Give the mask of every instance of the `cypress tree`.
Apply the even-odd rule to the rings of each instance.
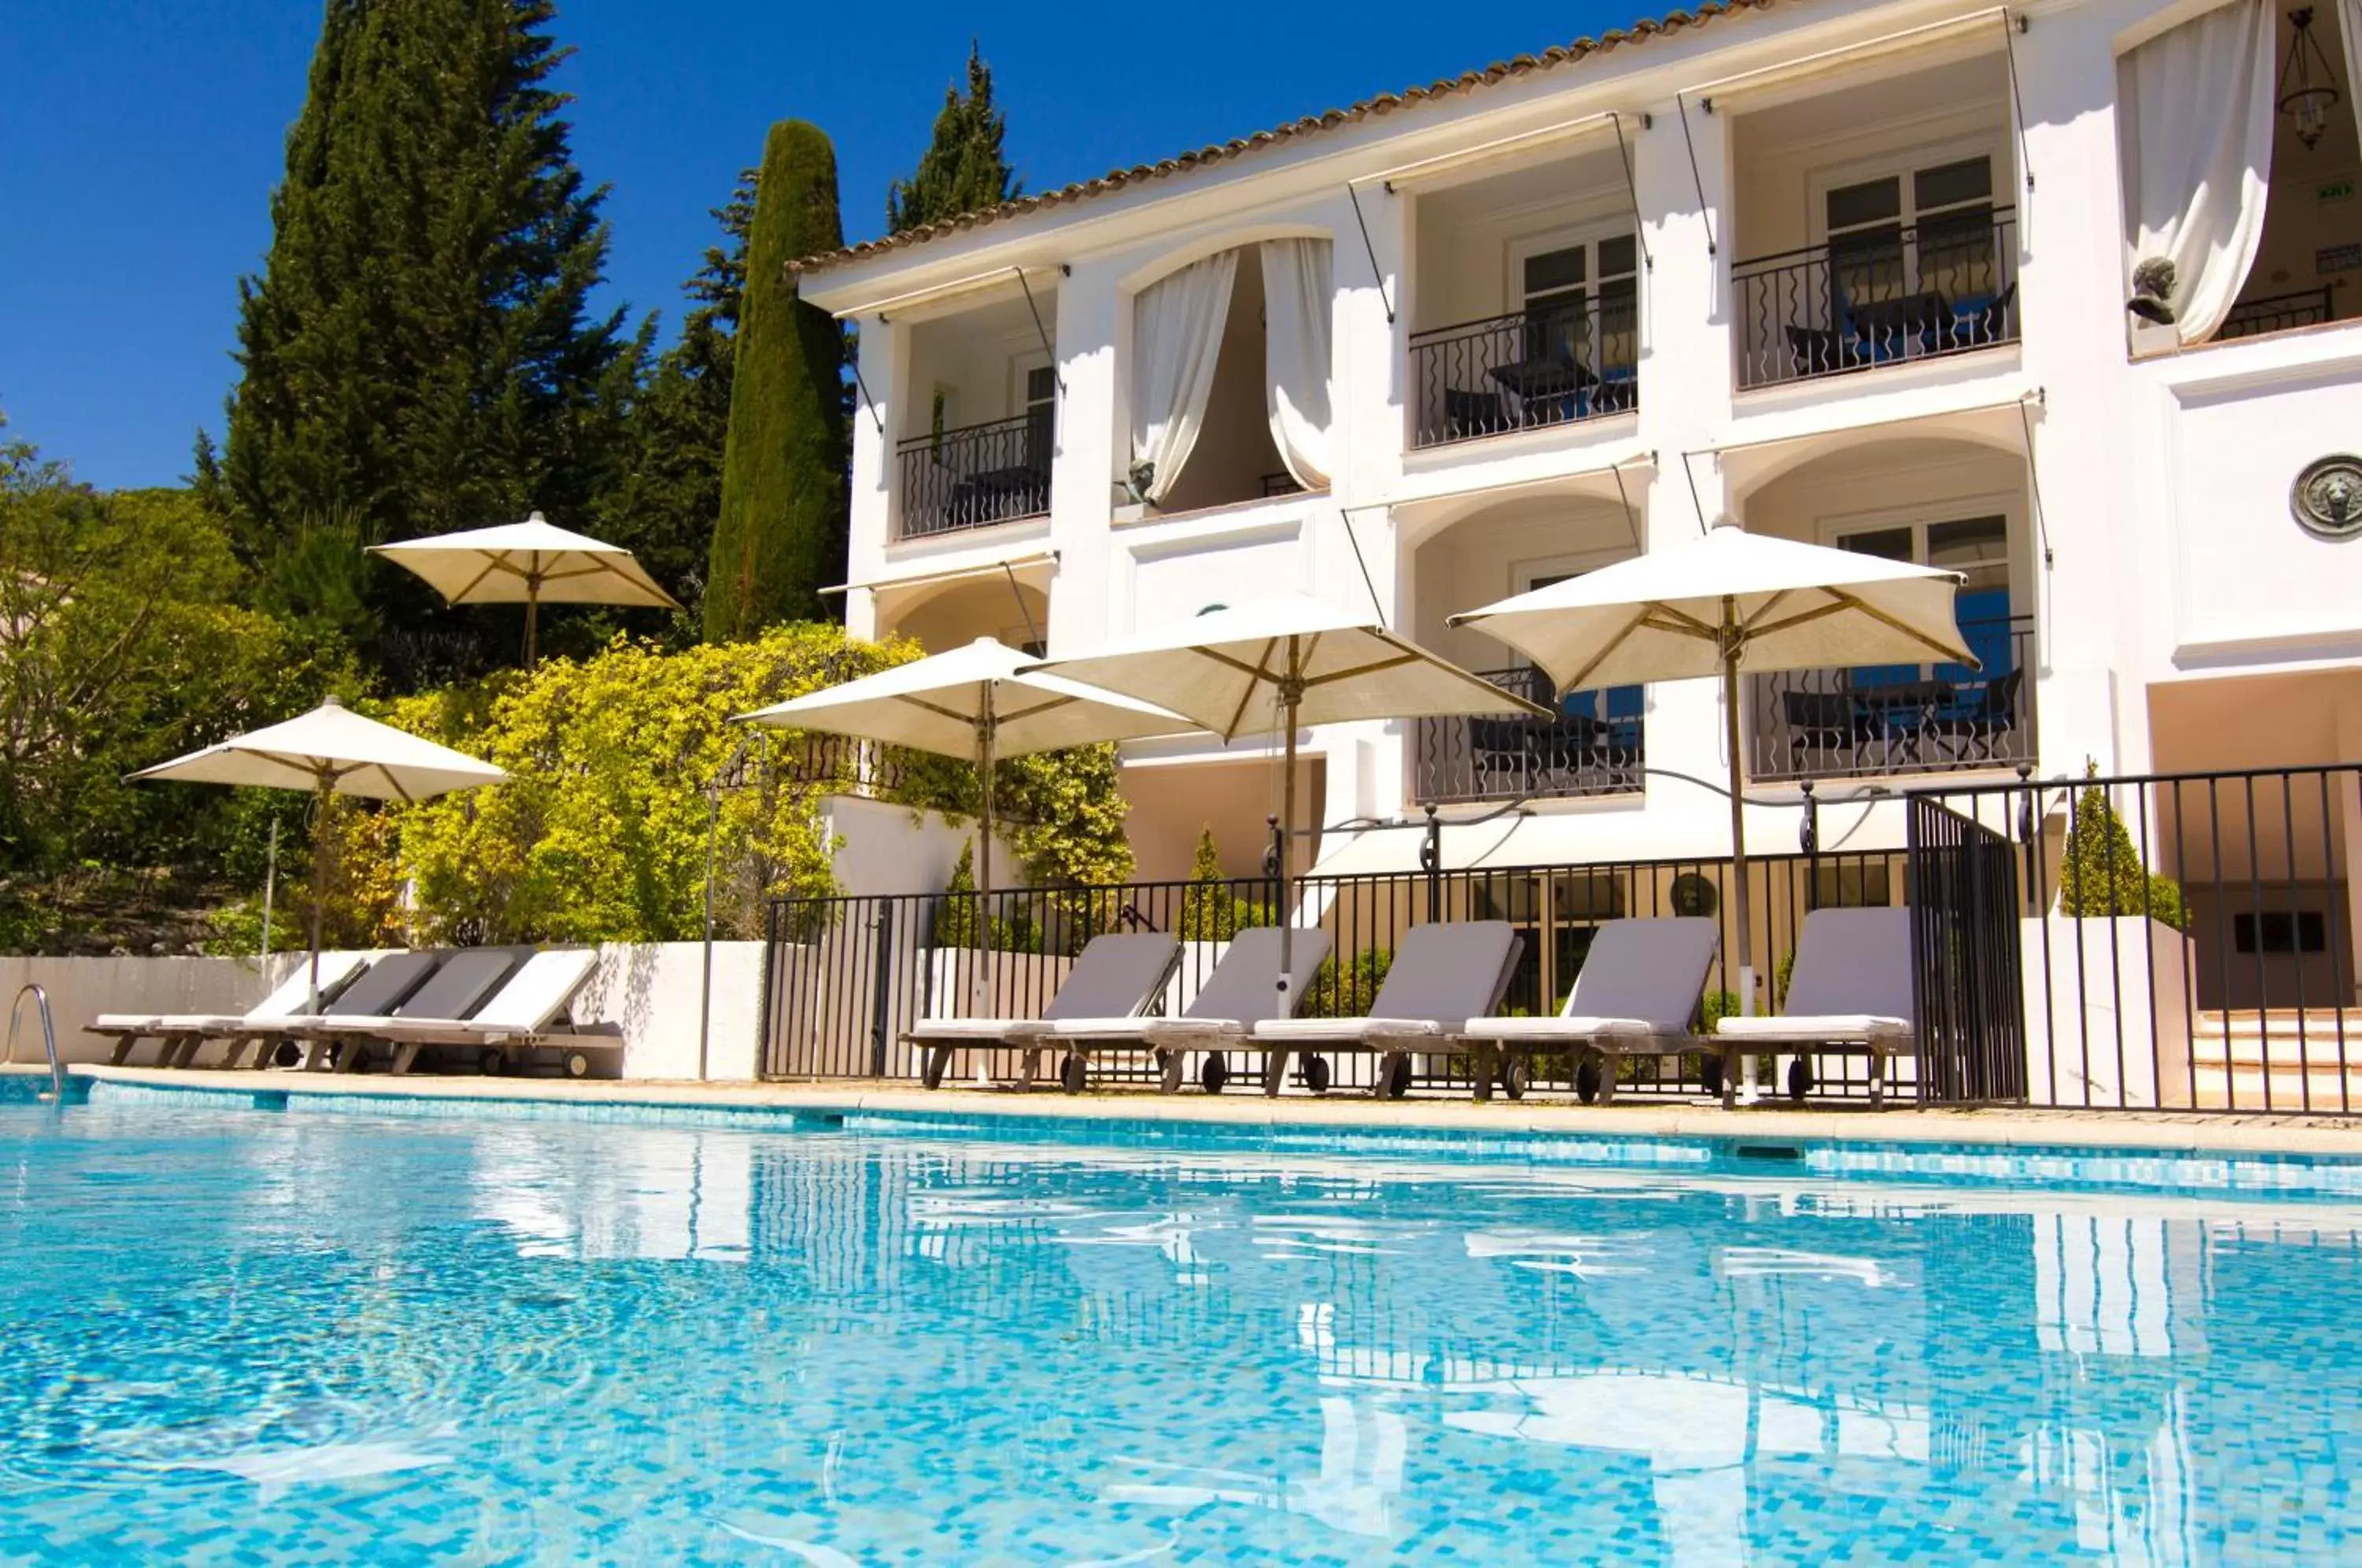
[[[327,0],[306,104],[287,139],[285,178],[272,196],[273,239],[261,275],[240,281],[239,385],[229,400],[226,444],[217,466],[201,450],[200,476],[237,518],[241,550],[260,564],[329,517],[356,516],[370,541],[512,521],[536,506],[557,518],[581,517],[625,458],[621,436],[639,367],[618,313],[596,319],[588,307],[607,256],[602,188],[589,189],[570,159],[565,95],[549,83],[567,54],[547,32],[555,0]],[[370,574],[380,620],[404,640],[371,651],[402,680],[419,679],[430,666],[510,652],[514,629],[475,612],[453,617],[403,572]],[[419,627],[439,621],[448,642],[432,655]]]
[[[743,293],[756,173],[752,168],[741,172],[730,202],[712,213],[722,230],[720,242],[708,248],[700,270],[682,288],[694,303],[683,318],[679,339],[658,358],[636,403],[632,421],[631,469],[602,506],[599,536],[632,549],[643,566],[695,614],[701,600],[712,533],[721,504],[723,463],[730,417],[734,338]]]
[[[824,311],[801,302],[787,263],[842,244],[834,152],[825,134],[806,122],[789,120],[771,127],[757,182],[734,358],[728,433],[704,606],[705,635],[712,643],[742,638],[780,621],[821,618],[828,613],[818,589],[842,580],[848,533],[843,331]]]
[[[893,182],[888,193],[889,234],[995,206],[1018,195],[1022,190],[1004,155],[1005,115],[994,105],[991,72],[972,40],[965,96],[956,84],[949,87],[934,126],[933,141],[910,180]]]

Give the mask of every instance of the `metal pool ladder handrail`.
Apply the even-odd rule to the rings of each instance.
[[[51,1099],[61,1105],[64,1099],[64,1077],[56,1048],[51,1014],[45,990],[39,983],[28,982],[22,986],[12,1001],[5,1057],[0,1057],[6,1065],[14,1065],[14,1053],[17,1031],[21,1019],[21,1004],[28,993],[36,999],[52,1082]]]

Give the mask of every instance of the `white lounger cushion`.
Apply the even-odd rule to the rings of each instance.
[[[1548,1017],[1501,1017],[1469,1021],[1463,1035],[1475,1041],[1561,1041],[1576,1043],[1602,1037],[1632,1037],[1687,1039],[1686,1032],[1665,1034],[1642,1019],[1551,1016]]]
[[[1020,1028],[1039,1031],[1043,1026],[1038,1020],[1004,1020],[962,1017],[923,1018],[909,1032],[914,1039],[1000,1042],[1009,1039]]]
[[[1731,1018],[1721,1020],[1717,1032],[1720,1035],[1757,1042],[1809,1043],[1910,1036],[1914,1029],[1906,1019],[1858,1014],[1854,1015],[1818,1015]]]
[[[240,1015],[100,1014],[91,1027],[102,1032],[126,1032],[222,1034],[247,1026],[275,1030],[288,1025],[294,1010],[306,1002],[312,983],[308,955],[251,1010]],[[369,954],[347,951],[322,954],[317,982],[323,996],[332,998],[369,963]]]
[[[1297,1042],[1354,1041],[1413,1037],[1443,1037],[1459,1032],[1460,1021],[1367,1017],[1274,1020],[1262,1021],[1255,1025],[1253,1037],[1259,1041]]]
[[[327,1019],[320,1032],[331,1035],[357,1034],[396,1043],[483,1043],[542,1033],[564,1013],[595,968],[596,950],[582,948],[540,952],[526,960],[486,1003],[468,1019],[420,1017],[398,1014],[384,1018]]]

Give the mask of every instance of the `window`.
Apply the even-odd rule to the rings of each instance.
[[[1551,248],[1528,251],[1517,262],[1516,283],[1526,323],[1525,356],[1529,359],[1565,359],[1585,367],[1608,382],[1629,378],[1638,359],[1638,248],[1634,235],[1624,233],[1553,244]]]
[[[1054,450],[1055,406],[1057,385],[1054,368],[1046,364],[1025,370],[1022,380],[1023,406],[1021,412],[1026,423],[1025,466],[1046,478]]]
[[[2234,919],[2235,949],[2239,955],[2290,955],[2303,954],[2324,954],[2328,951],[2326,917],[2318,910],[2235,914]]]
[[[2002,679],[2016,667],[2009,591],[2008,526],[2005,515],[1988,515],[1944,522],[1897,525],[1838,533],[1833,542],[1841,549],[1960,571],[1966,578],[1956,601],[1956,613],[1964,640],[1978,657],[1985,679]],[[1919,679],[1918,667],[1901,667],[1865,672],[1859,678],[1875,684],[1879,679]],[[1967,678],[1967,671],[1948,666],[1938,668],[1939,679]]]
[[[1992,296],[1999,287],[2000,265],[1995,238],[1991,157],[1981,155],[1830,188],[1824,195],[1824,215],[1838,320],[1857,304],[1897,300],[1929,292],[1956,303]]]

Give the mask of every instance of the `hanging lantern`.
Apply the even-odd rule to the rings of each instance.
[[[2309,6],[2290,12],[2291,40],[2282,65],[2279,85],[2279,112],[2290,120],[2301,143],[2309,151],[2314,149],[2327,127],[2330,113],[2339,100],[2333,70],[2311,29],[2315,12]]]

